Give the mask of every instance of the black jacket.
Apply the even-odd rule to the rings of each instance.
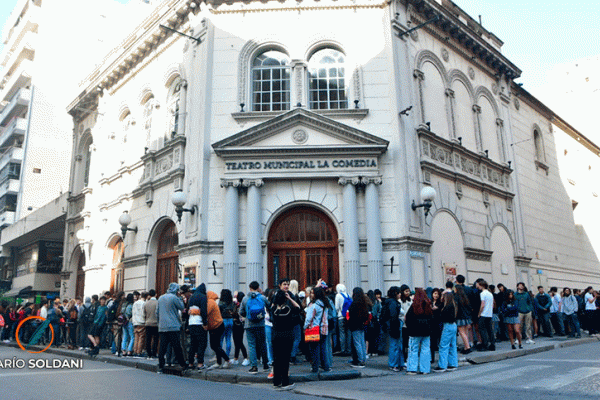
[[[205,324],[207,320],[208,322],[207,315],[207,303],[206,288],[203,282],[195,291],[193,295],[190,298],[188,302],[188,309],[193,306],[196,306],[200,308],[200,312],[202,320]]]
[[[406,317],[406,322],[407,332],[410,337],[425,337],[430,336],[431,328],[432,315],[416,315],[414,311],[413,306],[411,306],[408,311]]]
[[[454,305],[451,303],[447,306],[442,308],[441,310],[440,321],[443,323],[455,323],[457,319],[456,317]]]
[[[380,316],[380,320],[385,330],[387,330],[391,338],[397,339],[400,338],[400,317],[401,307],[396,299],[388,298],[383,303],[381,312]]]

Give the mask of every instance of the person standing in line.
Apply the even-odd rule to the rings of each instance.
[[[296,323],[294,326],[294,340],[291,354],[290,361],[293,365],[297,364],[297,355],[300,349],[300,345],[302,338],[302,329],[303,323],[301,314],[302,306],[300,312],[296,317]],[[293,279],[288,282],[289,284],[288,289],[291,294],[292,299],[301,305],[301,302],[299,298],[298,281]],[[280,288],[283,283],[286,283],[280,281]]]
[[[508,289],[504,302],[500,309],[500,313],[503,315],[503,319],[506,326],[512,349],[516,349],[515,344],[515,335],[519,349],[522,349],[522,344],[521,325],[519,319],[518,305],[513,291]]]
[[[596,296],[594,293],[592,286],[586,287],[584,298],[585,306],[585,310],[586,324],[590,335],[598,333],[597,326],[598,328],[598,323],[595,321],[598,316],[596,309]]]
[[[407,375],[415,375],[418,371],[422,374],[429,374],[431,368],[430,339],[432,312],[431,302],[422,288],[416,288],[413,302],[406,315],[406,324],[409,337],[409,351],[407,365]]]
[[[488,284],[484,279],[478,281],[477,285],[480,292],[480,296],[481,304],[478,312],[479,324],[479,331],[482,339],[481,348],[479,348],[483,351],[487,350],[491,351],[495,351],[494,334],[492,325],[493,311],[494,297],[488,289]],[[527,296],[530,295],[526,292]]]
[[[544,286],[538,286],[538,293],[534,300],[534,305],[537,309],[538,319],[540,326],[543,332],[544,336],[549,337],[553,337],[552,328],[550,322],[550,308],[552,304],[552,300],[550,296],[544,292]]]
[[[454,288],[455,303],[457,308],[457,329],[463,343],[463,347],[462,354],[468,354],[472,352],[472,349],[470,344],[468,335],[470,326],[472,322],[471,317],[472,314],[470,304],[464,290],[464,285],[455,285]]]
[[[223,322],[224,331],[220,343],[220,347],[223,348],[223,342],[225,342],[225,352],[229,358],[231,351],[232,343],[231,345],[233,322],[233,312],[235,307],[234,305],[232,293],[229,289],[222,289],[219,302],[219,308]]]
[[[577,316],[578,304],[577,300],[574,295],[573,296],[569,287],[565,287],[563,291],[563,296],[561,300],[560,309],[564,315],[565,319],[564,318],[565,324],[568,324],[570,332],[569,333],[569,337],[581,338],[580,325]]]
[[[244,319],[245,328],[248,342],[251,368],[248,372],[251,374],[258,374],[258,357],[261,357],[264,371],[269,371],[265,332],[265,308],[268,303],[267,299],[260,291],[260,284],[256,281],[252,281],[249,286],[250,291],[248,295],[244,297],[240,310],[240,314]]]
[[[441,320],[441,312],[443,305],[441,297],[441,290],[437,288],[434,288],[431,293],[431,300],[433,315],[432,314],[431,333],[430,337],[431,359],[432,364],[435,360],[435,353],[439,347],[439,343],[443,326]]]
[[[533,303],[531,297],[522,281],[517,284],[517,293],[515,293],[515,297],[519,313],[519,319],[521,326],[521,332],[524,332],[527,338],[525,343],[530,344],[534,344],[533,337],[532,315],[533,307]]]
[[[147,300],[144,305],[144,315],[146,339],[146,352],[149,360],[155,359],[157,357],[158,341],[158,322],[156,318],[156,310],[158,303],[156,296],[156,292],[154,289],[150,289],[148,293]]]
[[[121,313],[122,304],[124,301],[124,297],[125,295],[123,291],[117,293],[115,298],[111,300],[107,306],[107,322],[110,326],[113,336],[113,340],[111,348],[112,353],[120,357],[122,349],[121,347],[122,339],[122,330],[118,323],[117,319]]]
[[[315,285],[310,294],[310,303],[306,309],[306,317],[304,325],[304,330],[318,326],[320,330],[320,340],[316,342],[310,342],[309,345],[312,361],[312,373],[318,373],[320,366],[326,372],[330,372],[329,358],[326,352],[326,346],[325,342],[328,338],[327,307],[327,300],[324,291],[320,285]]]
[[[68,304],[67,308],[68,314],[68,319],[67,323],[70,342],[67,349],[76,349],[77,341],[77,324],[79,313],[76,304],[75,300],[71,300]]]
[[[295,385],[289,381],[289,366],[294,338],[294,327],[297,321],[297,315],[300,311],[300,306],[292,297],[289,291],[283,290],[278,290],[274,296],[274,300],[270,310],[273,326],[273,354],[274,358],[273,369],[273,386],[282,390],[291,390]]]
[[[365,334],[365,338],[367,343],[367,355],[373,357],[377,356],[378,354],[380,331],[380,318],[382,306],[380,299],[375,295],[375,291],[371,290],[367,291],[367,296],[372,303],[371,310],[372,318],[368,325],[368,327]]]
[[[457,327],[456,323],[457,309],[453,293],[444,293],[442,297],[443,303],[440,319],[443,325],[439,348],[439,355],[438,366],[434,368],[434,372],[438,372],[453,371],[457,369],[458,365],[457,342]]]
[[[190,308],[195,307],[194,312],[193,326],[190,327],[191,343],[188,355],[188,362],[191,368],[193,368],[194,361],[194,357],[197,356],[198,367],[199,371],[205,368],[204,359],[205,354],[208,343],[208,333],[204,326],[207,324],[207,305],[208,301],[206,291],[206,287],[204,283],[201,283],[196,289],[188,301],[188,305]]]
[[[246,348],[243,342],[244,328],[244,324],[241,319],[239,312],[240,307],[243,300],[245,296],[243,292],[237,292],[235,296],[233,316],[233,323],[232,332],[234,347],[234,360],[232,361],[232,365],[240,364],[238,358],[241,350],[243,359],[241,363],[242,366],[248,366],[250,363],[246,349]]]
[[[142,358],[145,345],[146,336],[146,332],[144,310],[145,301],[147,294],[146,292],[141,293],[141,296],[138,292],[134,292],[134,303],[132,307],[132,322],[134,333],[134,345],[133,356],[137,358]]]
[[[400,291],[401,295],[399,299],[402,311],[401,315],[402,323],[402,348],[404,360],[408,359],[409,344],[408,346],[409,338],[405,319],[408,311],[412,304],[411,295],[411,291],[408,285],[404,284],[400,287]],[[407,367],[404,364],[403,367]]]
[[[95,316],[94,321],[89,333],[88,337],[91,343],[91,347],[88,353],[91,356],[97,355],[99,353],[100,345],[100,335],[101,335],[105,325],[107,316],[106,297],[102,296],[99,301],[99,305],[95,312]]]
[[[402,347],[402,310],[399,302],[400,296],[400,288],[396,286],[391,286],[387,293],[388,298],[383,304],[381,314],[381,319],[382,329],[387,331],[389,339],[388,366],[392,372],[399,372],[403,368],[404,362]]]
[[[337,284],[336,287],[335,307],[338,319],[338,330],[339,344],[341,355],[346,356],[351,354],[351,336],[346,323],[346,316],[344,312],[349,306],[351,302],[351,298],[347,293],[346,285],[341,284]]]
[[[165,355],[169,344],[171,345],[176,357],[177,361],[183,370],[187,370],[187,366],[184,359],[179,335],[181,327],[181,323],[179,314],[184,308],[184,304],[182,298],[178,297],[179,285],[174,282],[169,284],[167,292],[158,298],[158,304],[156,310],[159,334],[160,345],[159,350],[159,373],[163,373],[165,362]]]
[[[550,291],[550,295],[552,300],[552,303],[550,309],[550,320],[554,329],[556,335],[561,336],[565,336],[564,329],[564,325],[561,317],[560,310],[560,304],[561,298],[558,292],[557,287],[551,287]]]
[[[508,336],[505,323],[504,323],[502,314],[499,312],[499,308],[504,302],[506,294],[506,287],[501,283],[497,283],[497,292],[494,296],[495,305],[498,310],[498,325],[499,334],[497,338],[498,341],[503,341],[508,340]]]
[[[351,344],[352,358],[351,366],[357,368],[364,368],[366,360],[367,352],[365,337],[365,325],[369,323],[370,314],[368,309],[369,305],[368,299],[360,287],[353,288],[352,303],[348,310],[348,321],[347,319],[348,328],[351,334],[352,340]]]
[[[225,369],[230,367],[229,358],[221,346],[221,339],[225,329],[224,330],[223,320],[216,300],[218,300],[218,295],[211,291],[207,291],[207,321],[204,327],[209,333],[210,348],[215,352],[216,358],[216,364],[213,365],[208,369],[221,368]]]
[[[123,356],[133,356],[134,334],[133,336],[134,331],[132,321],[132,315],[134,299],[134,293],[130,293],[126,296],[126,300],[121,308],[121,314],[117,320],[122,327],[122,343],[121,348],[123,352]]]

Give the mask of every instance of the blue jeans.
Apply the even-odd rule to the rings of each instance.
[[[225,318],[224,320],[223,318],[224,332],[220,341],[220,347],[223,348],[223,340],[225,341],[226,345],[225,353],[226,353],[228,357],[230,356],[231,348],[232,331],[233,325],[233,319],[231,318]]]
[[[580,324],[576,313],[574,313],[569,315],[563,314],[564,318],[564,323],[570,327],[570,331],[569,336],[572,337],[576,335],[576,336],[580,336],[581,335],[580,330]]]
[[[351,331],[352,345],[352,354],[353,362],[364,363],[366,360],[366,345],[364,331],[363,329],[360,329],[356,331]]]
[[[424,337],[409,337],[409,349],[407,365],[407,371],[414,372],[429,373],[431,365],[430,339],[429,335]]]
[[[251,367],[258,367],[258,357],[261,356],[263,365],[268,367],[268,359],[266,346],[265,333],[265,326],[248,328],[247,327],[246,331],[249,350],[250,361]]]
[[[265,334],[266,340],[267,354],[268,362],[271,366],[273,363],[273,355],[272,334],[272,326],[265,325]]]
[[[293,331],[293,342],[291,354],[291,357],[294,358],[296,357],[299,351],[299,346],[301,342],[302,333],[302,329],[300,324],[294,326]]]
[[[350,332],[346,326],[344,318],[338,318],[338,327],[340,347],[340,351],[347,354],[351,352],[351,336]]]
[[[388,366],[391,368],[399,368],[403,366],[404,362],[403,358],[402,345],[402,336],[396,339],[389,336],[389,343]]]
[[[317,373],[320,365],[325,371],[329,371],[331,367],[329,363],[329,358],[327,354],[326,355],[327,346],[326,342],[330,339],[328,335],[320,335],[320,342],[312,342],[308,344],[310,349],[312,360],[312,372]]]
[[[122,329],[122,333],[123,337],[121,346],[122,352],[132,352],[134,343],[134,329],[132,324],[130,320],[126,325],[124,325]]]
[[[439,347],[439,356],[438,367],[445,370],[448,366],[453,367],[458,367],[457,342],[457,327],[456,323],[444,323]]]

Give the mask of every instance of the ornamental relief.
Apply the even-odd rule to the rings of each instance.
[[[155,166],[155,176],[156,176],[167,171],[171,169],[173,165],[173,154],[169,154],[157,160]]]

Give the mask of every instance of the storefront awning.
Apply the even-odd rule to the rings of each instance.
[[[31,292],[32,288],[32,286],[27,286],[23,287],[12,289],[4,294],[3,297],[18,297],[24,294]]]

